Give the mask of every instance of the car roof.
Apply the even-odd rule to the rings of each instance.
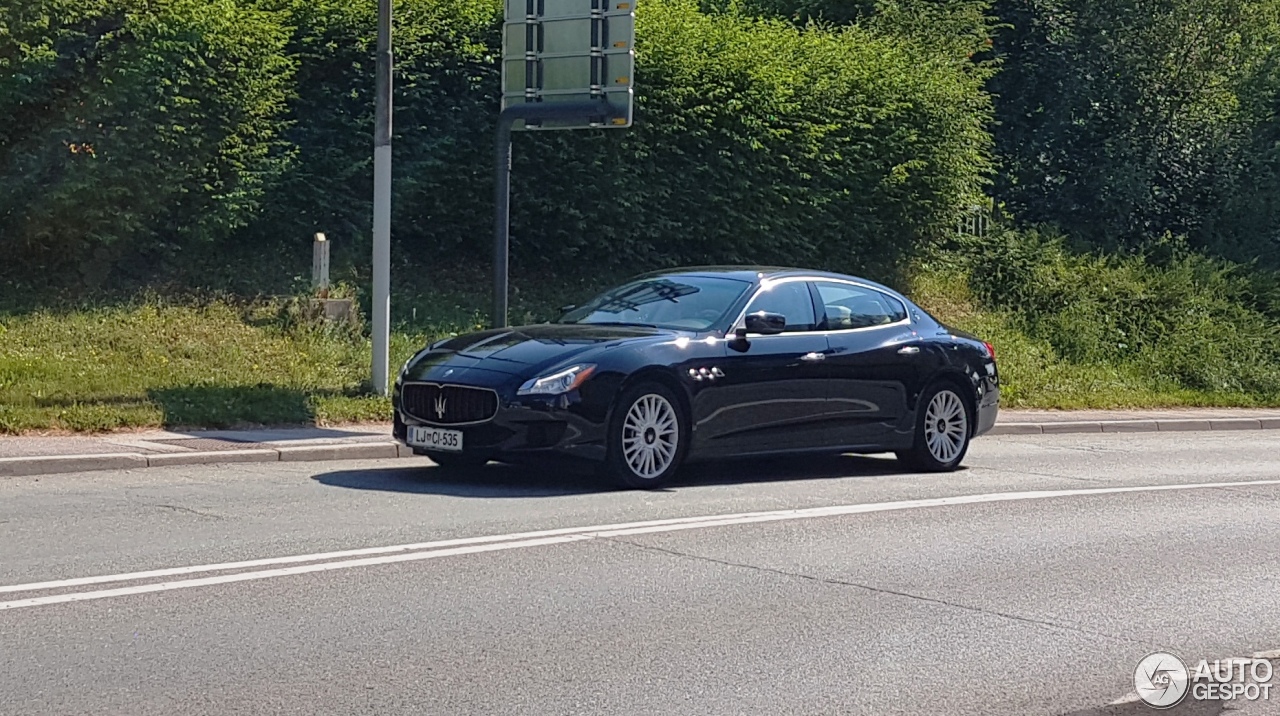
[[[821,270],[781,266],[759,265],[709,265],[681,267],[653,271],[634,277],[633,280],[680,275],[689,276],[731,278],[753,283],[773,279],[797,276],[837,279],[857,282],[882,290],[900,298],[906,298],[903,294],[889,287],[874,281],[854,275]]]

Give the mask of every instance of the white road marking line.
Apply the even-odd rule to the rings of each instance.
[[[19,608],[101,599],[115,597],[264,579],[310,573],[419,560],[562,543],[588,539],[587,535],[564,535],[560,536],[511,542],[504,542],[440,549],[429,551],[305,565],[262,571],[237,573],[201,578],[149,584],[105,590],[64,594],[45,597],[39,597],[0,603],[0,611]]]
[[[1227,487],[1280,485],[1280,480],[1077,489],[984,494],[914,500],[671,519],[491,536],[250,561],[178,568],[11,586],[0,589],[9,592],[49,589],[112,581],[128,581],[158,576],[181,575],[273,564],[308,562],[359,555],[382,555],[312,564],[94,591],[72,593],[0,602],[0,610],[59,604],[336,570],[541,546],[596,539],[723,526],[902,510],[1095,495],[1179,491]]]
[[[59,589],[116,582],[130,581],[289,564],[295,564],[365,556],[411,552],[449,547],[511,541],[632,527],[649,527],[692,522],[701,522],[714,518],[708,516],[685,517],[631,523],[565,528],[501,535],[495,535],[339,551],[172,568],[12,585],[0,586],[0,594],[31,591]],[[725,517],[737,517],[745,515],[729,515]]]

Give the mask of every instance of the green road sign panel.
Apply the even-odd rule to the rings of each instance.
[[[626,128],[631,126],[634,106],[634,49],[635,27],[634,0],[506,0],[505,20],[503,29],[502,108],[531,103],[600,102],[601,110],[598,116],[556,120],[519,120],[513,126],[514,130],[604,128]]]

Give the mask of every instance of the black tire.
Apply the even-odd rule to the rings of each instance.
[[[488,458],[464,453],[446,453],[429,451],[424,454],[438,465],[440,469],[450,472],[465,472],[479,469],[488,463]]]
[[[631,489],[655,489],[669,482],[679,469],[687,452],[690,437],[689,422],[675,392],[660,382],[642,382],[620,393],[614,405],[607,434],[607,456],[602,468],[604,475],[623,487]],[[665,468],[653,475],[640,474],[628,460],[624,444],[624,432],[630,432],[626,426],[629,413],[643,400],[651,400],[656,397],[661,399],[670,409],[675,421],[675,439],[674,454]],[[654,441],[647,444],[655,445],[659,439],[655,432]],[[649,440],[646,434],[640,439]]]
[[[895,452],[898,459],[905,467],[915,471],[930,472],[948,472],[958,469],[966,454],[971,441],[973,414],[969,404],[958,387],[950,382],[940,382],[929,386],[921,396],[918,406],[912,447],[908,450]],[[952,399],[960,406],[958,415],[963,424],[959,432],[960,446],[956,449],[953,441],[939,447],[940,457],[930,446],[926,422],[930,407],[938,396],[948,392],[952,398],[940,398],[940,407],[950,404]],[[952,411],[944,409],[946,415],[950,416]],[[934,432],[938,431],[938,424],[934,425]]]

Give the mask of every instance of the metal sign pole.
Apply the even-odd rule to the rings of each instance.
[[[634,0],[556,0],[550,4],[539,0],[504,0],[502,79],[502,103],[495,143],[495,208],[493,328],[507,327],[508,311],[511,139],[513,130],[534,130],[628,128],[632,123],[634,107],[634,50],[635,16]]]
[[[378,0],[374,158],[374,206],[372,266],[373,281],[372,294],[372,387],[378,395],[386,395],[389,390],[390,294],[391,155],[392,99],[391,91],[392,73],[391,28],[392,0]]]
[[[508,326],[510,197],[510,182],[512,163],[512,127],[518,121],[573,120],[589,121],[607,116],[613,109],[604,101],[568,103],[533,103],[508,107],[500,113],[495,142],[495,192],[494,275],[493,312],[491,322],[492,328],[504,328]]]
[[[511,140],[511,128],[514,121],[505,114],[500,115],[496,137],[495,156],[495,198],[496,210],[494,252],[494,278],[493,311],[491,323],[494,328],[506,328],[508,320],[509,239],[510,182],[512,157]]]

